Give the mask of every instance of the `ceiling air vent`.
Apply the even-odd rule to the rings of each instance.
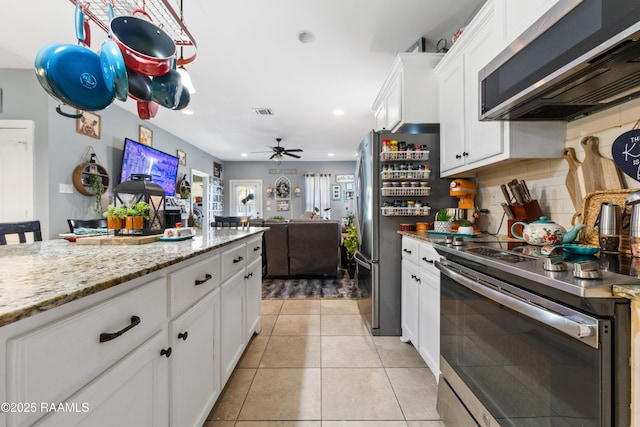
[[[258,115],[273,115],[273,113],[271,109],[267,108],[253,108],[253,112]]]

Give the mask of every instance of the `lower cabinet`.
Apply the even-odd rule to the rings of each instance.
[[[176,319],[170,323],[169,331],[172,351],[170,359],[171,371],[171,426],[200,426],[205,422],[208,412],[221,392],[220,369],[219,361],[220,357],[220,288],[212,292]]]
[[[245,347],[245,312],[244,305],[245,283],[245,271],[241,270],[235,274],[221,285],[221,298],[223,302],[221,309],[221,374],[222,384],[226,383],[243,352]]]
[[[401,286],[402,313],[401,318],[402,332],[401,341],[412,343],[436,378],[439,378],[440,324],[440,276],[439,271],[434,264],[440,257],[431,244],[403,236],[403,247],[418,247],[417,251],[413,249],[410,256],[403,252]]]
[[[48,408],[39,408],[51,413],[40,420],[34,426],[82,426],[93,427],[134,426],[168,426],[169,388],[168,374],[169,359],[159,354],[166,342],[166,333],[160,332],[102,374],[88,385],[62,403],[54,402],[42,402],[37,405],[53,405]]]
[[[0,415],[0,427],[43,426],[202,426],[241,356],[252,334],[260,331],[261,281],[261,251],[254,250],[247,266],[245,240],[218,250],[133,280],[78,301],[73,309],[63,306],[0,328],[0,367],[0,401],[19,403],[21,409]],[[24,408],[25,402],[34,402],[35,407]]]

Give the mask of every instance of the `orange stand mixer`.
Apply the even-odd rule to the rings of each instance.
[[[477,191],[477,187],[475,183],[467,180],[459,179],[455,179],[450,184],[450,189],[449,193],[451,197],[456,197],[459,199],[457,216],[457,220],[468,220],[473,223],[475,211],[474,201]],[[474,229],[477,233],[477,227],[473,224]],[[467,209],[471,211],[471,215],[468,215]]]

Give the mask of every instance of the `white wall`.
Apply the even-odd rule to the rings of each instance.
[[[489,232],[494,233],[499,230],[499,234],[507,235],[507,219],[500,225],[503,214],[501,203],[505,201],[500,188],[500,184],[505,184],[512,179],[525,179],[533,197],[538,200],[544,214],[568,229],[571,228],[572,218],[576,212],[570,198],[565,182],[569,167],[559,151],[558,159],[525,161],[505,167],[499,166],[478,173],[479,190],[476,205],[490,210]],[[599,137],[599,151],[602,156],[611,159],[611,145],[619,135],[632,129],[640,117],[640,100],[635,100],[617,107],[612,108],[582,119],[568,123],[566,142],[566,146],[575,148],[578,161],[583,162],[585,154],[580,144],[581,139],[589,135]],[[640,184],[624,174],[627,188],[640,188]]]

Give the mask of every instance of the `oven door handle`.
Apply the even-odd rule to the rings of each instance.
[[[472,278],[464,274],[452,269],[443,262],[436,261],[435,265],[442,273],[461,285],[495,302],[535,320],[567,335],[594,348],[598,348],[598,330],[597,319],[594,324],[589,324],[577,322],[562,315],[526,301],[492,288],[481,283],[479,279]]]

